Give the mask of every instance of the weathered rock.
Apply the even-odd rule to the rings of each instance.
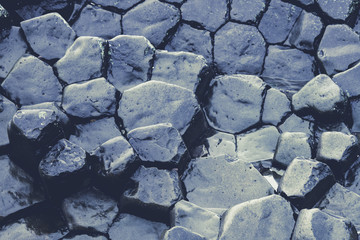
[[[343,72],[337,74],[333,76],[333,80],[343,91],[348,97],[356,97],[360,95],[360,88],[358,84],[357,83],[358,76],[360,75],[360,62],[353,67]]]
[[[1,148],[9,144],[9,141],[7,129],[9,121],[10,121],[15,113],[16,113],[17,109],[16,105],[0,94],[0,148]]]
[[[89,173],[89,165],[86,153],[82,148],[72,143],[65,139],[61,139],[52,148],[40,162],[39,167],[39,173],[47,189],[47,192],[53,197],[55,197],[67,195],[79,190],[86,184]]]
[[[91,5],[87,5],[81,12],[79,17],[72,26],[78,36],[94,36],[101,37],[107,39],[114,37],[121,34],[121,27],[120,23],[121,19],[121,15]]]
[[[91,121],[83,124],[79,124],[75,126],[75,133],[69,137],[69,141],[74,143],[81,147],[89,153],[94,150],[106,141],[110,139],[121,135],[119,130],[115,123],[115,118],[104,118],[95,121]]]
[[[280,135],[276,148],[275,154],[273,159],[274,163],[280,164],[281,166],[286,168],[293,160],[294,158],[298,157],[311,158],[312,152],[311,140],[310,135],[302,132],[285,132]]]
[[[326,164],[311,159],[299,158],[295,158],[289,165],[281,179],[278,189],[281,195],[289,199],[289,201],[293,204],[299,209],[306,208],[310,208],[321,199],[326,192],[330,189],[335,182],[335,179],[331,170]]]
[[[345,70],[348,69],[350,64],[354,63],[360,59],[360,42],[359,35],[354,31],[346,24],[337,24],[335,25],[328,25],[325,30],[324,34],[321,40],[317,53],[319,59],[323,65],[328,75],[332,75]]]
[[[210,211],[200,207],[188,201],[182,200],[175,204],[174,208],[171,210],[170,217],[170,222],[172,227],[176,226],[180,226],[188,229],[205,237],[210,240],[216,240],[219,232],[220,221],[220,217],[216,214]]]
[[[49,60],[54,59],[58,59],[63,57],[68,47],[72,45],[76,36],[74,31],[60,14],[56,13],[49,13],[41,16],[24,21],[20,23],[22,29],[29,44],[34,51],[42,57]]]
[[[221,221],[219,240],[251,239],[271,239],[286,240],[290,239],[295,222],[293,218],[293,212],[289,202],[277,195],[271,195],[273,196],[264,197],[239,204],[232,207],[227,211]]]
[[[33,179],[26,173],[22,169],[11,162],[8,156],[2,155],[0,158],[0,172],[1,176],[0,193],[0,219],[4,219],[3,218],[18,211],[34,205],[40,202],[45,200],[43,193],[39,189],[34,183]],[[1,230],[0,235],[1,237]]]
[[[258,21],[262,14],[265,10],[267,4],[266,0],[257,0],[253,1],[247,0],[235,0],[231,2],[231,10],[230,15],[231,19],[239,21],[245,23],[255,23]]]
[[[267,83],[271,86],[282,90],[295,91],[299,90],[303,86],[315,76],[315,70],[314,58],[310,55],[303,52],[299,50],[281,46],[273,45],[275,46],[269,46],[267,55],[265,58],[264,70],[262,76]]]
[[[170,170],[161,170],[154,167],[146,168],[144,166],[140,166],[130,179],[135,183],[130,188],[125,191],[121,199],[121,203],[122,209],[126,209],[126,211],[148,218],[161,221],[167,220],[170,207],[172,207],[175,203],[183,198],[178,173],[176,169]]]
[[[201,207],[212,208],[228,208],[233,205],[239,203],[269,195],[273,193],[273,188],[250,163],[246,163],[228,156],[223,155],[218,157],[210,157],[193,159],[188,168],[185,172],[182,178],[187,192],[186,196],[189,201]]]
[[[217,156],[224,155],[236,156],[236,140],[234,135],[221,132],[216,132],[215,134],[207,138],[206,139],[205,145],[209,155],[213,157]]]
[[[214,32],[223,24],[224,24],[226,20],[227,8],[227,4],[226,0],[200,0],[198,1],[188,1],[184,3],[181,7],[182,19],[186,21],[192,22],[196,22],[202,26],[207,30]]]
[[[107,240],[107,238],[103,236],[96,236],[96,237],[85,234],[80,234],[82,235],[75,235],[77,236],[62,238],[65,240],[65,239],[74,240],[89,240],[87,239],[96,240]]]
[[[82,36],[77,38],[73,44],[67,50],[64,56],[60,60],[56,62],[54,66],[58,72],[59,78],[69,84],[77,82],[96,78],[101,77],[102,73],[103,64],[104,58],[105,53],[104,52],[106,43],[104,39],[98,37]]]
[[[116,109],[116,104],[117,100],[116,97],[117,93],[115,87],[108,82],[107,82],[105,78],[98,78],[93,80],[87,81],[83,83],[76,83],[68,85],[64,89],[62,101],[62,107],[66,112],[68,114],[72,116],[83,118],[97,117],[104,116],[111,116],[115,115]]]
[[[261,72],[266,51],[265,42],[262,36],[256,27],[243,24],[239,24],[231,22],[228,22],[217,31],[215,35],[214,54],[214,61],[221,72],[227,74],[243,73],[252,74],[257,74]]]
[[[314,206],[331,215],[336,215],[347,218],[349,220],[354,224],[358,230],[360,226],[360,214],[357,210],[360,206],[360,196],[357,194],[349,190],[342,186],[337,182],[329,191],[322,200],[321,200]]]
[[[360,132],[360,100],[351,100],[350,102],[351,108],[351,112],[353,121],[353,125],[352,126],[351,131],[356,133]]]
[[[113,0],[94,0],[91,2],[93,2],[99,5],[106,7],[113,7],[120,10],[126,10],[132,7],[141,1],[142,0],[127,0],[123,1]]]
[[[159,240],[163,231],[167,230],[169,228],[163,223],[158,222],[154,222],[147,220],[131,215],[122,213],[115,221],[109,230],[109,235],[110,239],[117,239],[120,235],[122,240],[142,239],[153,240]]]
[[[287,132],[303,132],[307,134],[312,135],[313,133],[313,124],[310,122],[301,118],[294,114],[291,114],[279,127],[279,129],[282,133]]]
[[[263,109],[262,120],[265,124],[271,124],[276,126],[277,125],[281,122],[283,118],[291,112],[291,104],[287,96],[278,90],[273,88],[272,88],[268,90],[267,91]]]
[[[298,7],[289,3],[286,3],[280,0],[272,0],[267,10],[264,14],[260,22],[259,27],[260,32],[262,33],[267,43],[280,43],[284,41],[288,35],[301,12],[301,8]]]
[[[157,51],[155,56],[151,79],[154,80],[161,81],[173,84],[189,89],[195,93],[201,83],[204,85],[204,82],[208,80],[203,75],[207,70],[208,66],[206,60],[202,56],[191,53],[185,52],[177,52]]]
[[[249,132],[242,134],[236,136],[237,142],[237,156],[241,161],[250,162],[256,162],[268,160],[272,160],[273,158],[277,143],[280,135],[276,127],[272,126],[266,126],[259,129],[249,131]]]
[[[116,201],[96,189],[88,189],[77,193],[65,199],[62,204],[62,209],[68,224],[70,230],[95,230],[101,232],[106,233],[118,213],[118,209]]]
[[[148,76],[150,71],[151,61],[153,60],[155,49],[147,39],[141,36],[131,36],[121,35],[114,38],[109,41],[109,53],[110,57],[108,71],[108,79],[118,90],[122,92],[127,89],[137,85],[148,80]]]
[[[315,139],[315,144],[317,144],[320,140],[321,135],[325,132],[341,132],[345,134],[350,135],[351,133],[349,129],[344,122],[327,123],[323,123],[319,122],[315,125],[314,126],[314,130],[313,134]]]
[[[288,39],[291,45],[299,49],[306,50],[314,50],[314,41],[320,34],[323,27],[323,24],[320,17],[317,16],[304,10],[303,10],[300,15],[290,33]]]
[[[351,165],[349,169],[345,172],[343,180],[343,186],[344,186],[351,191],[356,193],[356,194],[360,195],[360,160],[358,157],[357,160]]]
[[[186,228],[179,226],[175,227],[173,227],[165,232],[161,240],[178,240],[182,239],[193,240],[206,240],[206,238]]]
[[[336,176],[341,176],[351,165],[355,161],[357,157],[360,152],[359,142],[356,136],[339,132],[326,132],[322,133],[318,143],[317,153],[316,158],[320,161],[324,162],[329,165]]]
[[[12,101],[22,105],[27,105],[50,101],[59,101],[61,98],[61,94],[62,88],[51,67],[46,63],[31,55],[27,55],[19,59],[5,80],[1,85]]]
[[[352,0],[316,0],[316,1],[319,5],[321,10],[328,16],[332,18],[332,19],[345,21],[347,20],[353,15],[358,13],[359,5],[360,4],[356,1]]]
[[[237,74],[239,75],[220,76],[215,78],[210,84],[210,88],[212,88],[212,94],[210,97],[209,102],[205,109],[210,125],[217,130],[233,133],[237,133],[249,128],[260,121],[261,108],[265,86],[264,82],[258,76],[244,75]]]
[[[25,20],[37,17],[50,12],[58,12],[63,15],[67,15],[66,12],[68,12],[71,7],[70,5],[71,3],[66,0],[42,0],[44,1],[29,2],[15,1],[19,3],[15,5],[15,11],[21,18]]]
[[[153,80],[124,91],[124,92],[119,103],[118,115],[123,121],[126,130],[130,131],[136,128],[161,123],[171,123],[183,136],[191,124],[193,119],[200,111],[200,106],[199,106],[195,96],[190,90],[174,85],[158,81],[153,81]]]
[[[320,210],[315,208],[316,209],[305,209],[301,210],[296,222],[293,234],[291,240],[310,239],[323,239],[336,240],[340,239],[353,240],[358,240],[358,235],[356,229],[352,223],[348,219],[341,217],[328,214]]]
[[[20,33],[20,28],[14,26],[7,30],[2,30],[0,36],[0,73],[0,78],[5,78],[11,70],[20,57],[26,52],[27,46]]]
[[[176,26],[180,19],[180,12],[177,8],[172,5],[155,0],[149,0],[151,1],[146,1],[138,5],[134,8],[129,11],[124,15],[122,20],[123,30],[123,34],[134,35],[140,35],[146,37],[156,48],[160,45],[167,36],[169,30]]]
[[[292,102],[293,110],[298,114],[302,116],[310,115],[316,119],[328,122],[334,121],[338,121],[346,111],[348,106],[348,102],[346,97],[344,93],[339,86],[334,83],[331,78],[324,74],[320,74],[314,78],[310,81],[295,94],[294,94],[292,98]]]
[[[212,47],[210,33],[209,31],[196,29],[187,24],[182,23],[178,28],[172,39],[170,41],[165,47],[166,50],[171,51],[181,51],[190,52],[201,55],[206,59],[208,63],[212,62]]]

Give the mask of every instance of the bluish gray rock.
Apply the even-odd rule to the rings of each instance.
[[[142,1],[140,0],[125,0],[120,1],[116,0],[95,0],[91,1],[102,6],[107,7],[113,7],[120,10],[127,10],[135,5],[140,2]]]
[[[360,95],[360,88],[358,83],[357,85],[357,79],[360,74],[360,63],[357,64],[347,70],[334,75],[333,77],[333,81],[339,86],[348,97],[356,97]]]
[[[313,123],[303,119],[294,114],[291,114],[280,126],[279,124],[279,129],[282,133],[287,132],[302,132],[306,133],[310,135],[313,135]]]
[[[9,144],[9,141],[7,129],[9,121],[10,121],[15,113],[16,113],[17,109],[16,105],[0,94],[0,148],[5,146]]]
[[[291,105],[290,101],[285,94],[274,88],[270,88],[272,89],[267,90],[263,109],[262,118],[262,122],[266,124],[271,124],[277,126],[283,119],[286,116],[291,113]]]
[[[178,240],[182,239],[193,240],[206,240],[206,238],[188,229],[183,227],[177,226],[178,227],[173,227],[165,232],[161,240]]]
[[[316,1],[319,5],[321,10],[328,16],[332,18],[332,19],[345,21],[347,20],[353,15],[358,13],[359,5],[360,4],[356,1],[352,0],[316,0]]]
[[[259,20],[267,5],[267,1],[265,0],[257,0],[253,1],[249,0],[233,0],[231,3],[231,8],[230,15],[231,19],[239,21],[245,23],[255,23]]]

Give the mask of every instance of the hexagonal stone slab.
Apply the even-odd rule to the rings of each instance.
[[[262,69],[265,53],[266,53],[265,42],[262,36],[256,27],[237,23],[229,22],[223,26],[215,33],[214,57],[214,61],[221,72],[228,74],[242,73],[253,74],[258,74]]]
[[[148,80],[150,72],[150,67],[154,57],[155,49],[147,39],[141,36],[133,36],[121,35],[114,38],[109,41],[109,58],[108,75],[107,77],[109,82],[113,84],[118,90],[122,92],[127,89],[137,85]]]
[[[60,14],[56,13],[50,13],[41,16],[24,21],[20,23],[22,29],[29,44],[34,51],[42,57],[49,60],[52,59],[58,59],[63,57],[68,47],[72,45],[75,39],[76,35],[74,31]]]
[[[27,105],[50,101],[59,101],[61,97],[62,88],[50,65],[31,55],[27,55],[19,59],[5,80],[1,85],[12,101],[22,105]]]
[[[356,79],[360,74],[360,63],[359,63],[345,71],[339,73],[333,76],[333,80],[343,91],[348,97],[356,97],[360,95],[360,87],[357,83]]]
[[[173,227],[165,232],[161,240],[177,240],[181,239],[194,240],[206,240],[206,238],[199,234],[195,233],[188,229],[183,227],[177,226],[178,227]]]
[[[359,4],[357,1],[351,0],[316,0],[316,1],[319,5],[320,9],[328,16],[336,20],[340,20],[344,21],[348,19],[351,15],[359,13],[358,12]]]
[[[261,15],[265,10],[267,4],[266,0],[233,0],[231,3],[231,10],[230,15],[231,19],[232,19],[245,23],[254,23],[258,21],[261,16]]]
[[[5,146],[9,144],[10,143],[9,141],[7,129],[9,121],[10,121],[15,113],[16,113],[17,109],[16,105],[0,94],[0,148]]]
[[[263,176],[249,163],[246,163],[228,156],[223,155],[216,157],[211,157],[192,159],[188,168],[183,175],[182,179],[184,183],[187,193],[186,197],[191,202],[201,207],[210,208],[228,208],[233,205],[253,199],[273,194],[273,189]]]
[[[258,76],[244,75],[239,74],[237,75],[232,75],[218,76],[209,84],[212,89],[212,94],[209,99],[209,102],[205,109],[209,123],[215,129],[231,133],[238,133],[248,128],[257,123],[260,119],[261,106],[263,101],[263,96],[265,88],[265,84]]]
[[[160,45],[167,36],[168,31],[173,28],[177,24],[180,19],[180,11],[175,6],[155,0],[149,0],[151,1],[146,1],[138,5],[134,8],[127,12],[123,17],[122,23],[123,27],[123,33],[131,35],[140,35],[146,37],[156,48]]]
[[[284,118],[287,115],[291,112],[291,105],[290,101],[285,94],[284,94],[278,90],[273,88],[267,90],[263,110],[262,118],[262,122],[266,124],[278,125]]]

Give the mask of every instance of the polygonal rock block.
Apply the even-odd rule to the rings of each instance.
[[[27,105],[50,101],[57,101],[61,100],[62,87],[54,73],[52,67],[46,63],[31,55],[26,55],[18,60],[18,61],[12,69],[5,80],[1,85],[9,97],[12,101],[22,105]]]
[[[227,8],[227,4],[226,0],[199,0],[197,1],[188,1],[184,3],[181,7],[182,18],[187,21],[192,22],[196,22],[202,26],[207,30],[214,32],[223,24],[224,24],[226,20]],[[201,9],[201,11],[198,10]]]
[[[206,238],[201,235],[194,232],[186,228],[179,226],[175,226],[177,227],[173,227],[165,232],[164,233],[161,239],[162,240],[177,240],[181,239],[194,240],[206,240]]]
[[[320,9],[328,16],[332,18],[332,19],[345,21],[347,20],[353,15],[358,13],[359,5],[358,1],[352,0],[316,0],[316,1],[319,5]]]
[[[94,0],[91,2],[93,2],[99,5],[106,7],[112,7],[116,8],[120,10],[126,10],[137,4],[137,3],[141,1],[142,0],[128,0],[124,1],[112,0]]]
[[[72,26],[78,36],[94,36],[101,37],[107,39],[114,37],[121,34],[121,27],[120,23],[121,19],[121,15],[116,13],[99,8],[91,5],[87,5],[82,10],[79,17]]]
[[[290,101],[285,94],[284,94],[278,90],[273,88],[267,90],[266,96],[264,104],[262,118],[262,122],[266,123],[267,124],[277,125],[281,122],[283,118],[291,112],[291,105]]]
[[[328,25],[326,28],[317,51],[317,56],[323,65],[328,75],[332,75],[339,72],[346,70],[353,63],[360,59],[360,42],[359,35],[354,31],[346,24],[337,24],[333,25]]]
[[[219,237],[218,240],[241,239],[269,239],[286,240],[290,239],[295,222],[293,218],[293,212],[290,203],[283,198],[277,195],[270,196],[245,202],[234,206],[227,210],[221,221]]]
[[[337,121],[344,115],[347,110],[348,104],[347,98],[341,88],[332,81],[331,78],[324,74],[320,74],[314,78],[310,81],[295,94],[294,94],[292,98],[292,103],[293,109],[298,115],[305,116],[309,115],[318,120],[329,122],[333,121]]]
[[[200,207],[190,202],[182,200],[175,204],[174,208],[170,211],[170,222],[172,227],[176,226],[180,226],[188,229],[192,231],[205,237],[210,240],[216,240],[219,232],[220,216],[215,213]]]
[[[103,64],[105,53],[105,49],[106,43],[104,39],[98,37],[82,36],[77,38],[73,44],[68,48],[64,56],[56,62],[54,66],[58,73],[59,78],[69,84],[82,81],[96,78],[101,77],[103,69]]]
[[[46,14],[44,13],[54,12],[58,12],[62,14],[66,15],[66,11],[68,11],[71,7],[71,3],[65,0],[43,0],[45,1],[33,2],[29,2],[17,4],[17,7],[15,7],[15,11],[21,18],[25,20],[37,17]]]
[[[356,193],[360,195],[360,159],[358,158],[350,167],[346,172],[345,172],[343,180],[343,186],[344,186],[351,191]]]
[[[0,94],[0,148],[1,148],[9,144],[9,141],[7,129],[9,121],[10,121],[15,113],[16,113],[17,109],[16,105]]]
[[[314,239],[321,239],[336,240],[340,239],[353,240],[357,240],[358,236],[357,231],[355,227],[348,219],[338,216],[331,215],[324,212],[318,209],[314,208],[315,209],[305,209],[301,210],[298,217],[295,225],[293,234],[291,240]]]
[[[116,109],[116,98],[117,92],[114,86],[107,82],[105,78],[98,78],[93,80],[87,81],[83,83],[77,83],[68,85],[64,88],[62,102],[62,107],[69,115],[81,118],[85,118],[105,116],[114,116]]]
[[[294,114],[291,114],[280,126],[279,124],[279,129],[282,133],[287,132],[303,132],[308,134],[311,135],[313,134],[313,126],[312,122],[305,120],[301,118]]]
[[[116,201],[104,194],[98,190],[92,188],[77,193],[63,200],[62,205],[62,209],[68,224],[69,228],[72,230],[95,230],[101,232],[106,233],[113,222],[118,212],[118,209]]]
[[[356,79],[360,74],[360,63],[359,63],[345,71],[339,73],[333,76],[333,80],[343,91],[348,97],[356,97],[360,95],[360,87],[357,83]]]
[[[207,138],[206,139],[205,146],[207,150],[209,155],[213,157],[217,156],[224,155],[224,154],[232,156],[236,156],[236,139],[234,135],[221,132],[216,132],[215,134]]]
[[[223,155],[216,157],[210,157],[193,159],[182,177],[187,192],[186,196],[189,201],[201,207],[210,208],[228,208],[233,205],[239,203],[273,194],[273,189],[263,176],[249,163],[246,163],[228,156]]]
[[[231,3],[231,10],[230,15],[231,19],[232,19],[245,23],[250,23],[248,22],[254,23],[258,21],[261,16],[262,13],[264,12],[267,5],[267,1],[265,0],[244,0],[233,0]]]
[[[259,77],[250,75],[242,75],[238,74],[238,75],[221,76],[217,77],[209,84],[212,89],[212,94],[210,97],[209,102],[205,109],[209,123],[212,127],[218,130],[231,133],[238,133],[256,124],[260,120],[261,108],[265,88],[265,84]]]
[[[140,166],[130,179],[134,182],[123,194],[121,201],[122,209],[126,209],[126,211],[132,212],[136,215],[139,215],[156,220],[167,220],[170,207],[172,207],[175,203],[183,198],[178,173],[176,169],[170,170],[161,170],[154,167],[146,168],[144,166]]]
[[[332,186],[335,182],[335,179],[331,170],[326,164],[310,159],[299,158],[295,158],[286,169],[285,173],[282,177],[279,184],[278,191],[291,202],[299,209],[306,208],[310,208],[323,197],[323,196]]]
[[[280,135],[276,148],[275,154],[273,159],[274,163],[279,164],[283,167],[287,167],[291,162],[294,158],[298,157],[311,158],[312,152],[311,140],[310,135],[302,132],[285,132]]]
[[[359,141],[356,136],[339,132],[325,132],[321,134],[318,144],[316,159],[323,162],[324,162],[330,166],[334,173],[337,177],[341,176],[351,165],[357,158],[360,151]]]
[[[49,60],[54,59],[58,59],[63,57],[68,47],[72,45],[75,39],[76,35],[74,31],[60,14],[56,13],[49,13],[44,15],[24,21],[20,23],[22,29],[29,44],[34,51],[42,57]]]
[[[127,89],[137,85],[148,80],[151,62],[153,60],[155,49],[147,39],[141,36],[133,36],[121,35],[109,40],[109,54],[108,81],[114,85],[118,90],[122,92]]]
[[[180,13],[179,9],[172,5],[155,0],[149,0],[151,1],[146,1],[138,5],[126,13],[123,17],[122,22],[123,30],[123,34],[132,35],[140,35],[146,37],[156,48],[160,45],[167,36],[169,30],[175,27],[180,19]]]
[[[214,54],[214,61],[220,72],[227,74],[245,73],[248,74],[259,74],[262,68],[266,51],[265,42],[261,34],[256,27],[243,24],[239,24],[232,22],[228,22],[217,31],[215,35]]]
[[[82,148],[72,143],[65,139],[60,139],[40,162],[39,167],[39,172],[42,179],[45,184],[48,193],[53,197],[63,196],[74,192],[80,189],[86,184],[86,178],[89,178],[89,165],[86,153]]]

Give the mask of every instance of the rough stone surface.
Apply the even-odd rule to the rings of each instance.
[[[358,83],[358,77],[360,74],[360,62],[353,67],[347,70],[337,74],[333,76],[333,80],[343,91],[348,97],[356,97],[360,95],[360,87]]]
[[[180,19],[180,12],[177,8],[172,5],[161,2],[157,0],[149,0],[151,1],[146,1],[138,5],[125,14],[122,21],[123,29],[124,34],[135,35],[140,35],[145,37],[157,48],[163,41],[167,34],[169,30],[176,26],[176,25]]]
[[[206,238],[188,229],[183,227],[177,226],[178,227],[174,227],[166,231],[161,239],[162,240],[177,240],[181,239],[194,240],[206,240]]]
[[[63,57],[68,47],[72,45],[76,36],[74,31],[60,14],[56,13],[50,13],[41,16],[24,21],[20,23],[22,29],[29,44],[34,51],[42,57],[49,60],[52,59],[58,59]]]
[[[120,1],[116,0],[93,0],[91,1],[102,6],[107,7],[113,7],[122,10],[126,10],[132,7],[138,3],[142,1],[140,0],[124,0]]]
[[[313,134],[313,124],[310,122],[301,118],[294,114],[291,114],[279,127],[279,129],[282,133],[287,132],[303,132],[308,134],[311,135]]]
[[[336,24],[334,25],[328,25],[325,30],[324,34],[321,40],[317,53],[318,58],[322,63],[328,75],[332,75],[345,70],[348,69],[349,65],[359,60],[360,58],[360,42],[359,35],[354,31],[346,24]]]
[[[121,15],[91,5],[87,5],[81,12],[80,16],[77,20],[72,26],[74,30],[78,36],[94,36],[101,37],[107,39],[114,37],[121,34],[121,27],[120,23],[121,19]]]
[[[115,115],[116,107],[116,90],[114,86],[107,82],[105,78],[98,78],[93,80],[87,81],[83,83],[76,83],[68,85],[64,89],[62,101],[62,107],[66,112],[68,114],[72,116],[83,118],[97,117],[104,116],[111,116]]]
[[[265,88],[264,82],[258,76],[244,75],[237,75],[221,76],[217,77],[209,84],[212,89],[212,94],[210,97],[209,102],[205,109],[210,125],[217,130],[233,133],[237,133],[246,129],[259,122],[260,118],[261,107],[263,100],[263,95]]]
[[[261,15],[265,10],[267,4],[267,0],[254,0],[256,1],[248,0],[233,0],[231,3],[231,10],[230,15],[231,19],[233,19],[241,22],[248,23],[248,22],[253,23],[258,21]]]
[[[273,193],[273,189],[271,186],[252,165],[230,157],[223,155],[218,157],[210,157],[193,159],[188,168],[185,172],[182,178],[186,189],[187,194],[186,196],[189,201],[201,207],[212,208],[228,208],[233,205],[253,199],[269,195]]]
[[[221,132],[216,132],[215,134],[207,138],[206,141],[205,145],[207,149],[209,155],[213,157],[217,156],[224,155],[224,154],[232,156],[236,156],[236,140],[234,135]]]
[[[344,21],[348,19],[351,15],[359,13],[358,12],[359,3],[357,1],[353,0],[316,0],[320,7],[323,12],[330,17],[336,20],[340,20]]]
[[[103,236],[99,236],[95,237],[85,234],[80,234],[82,235],[77,235],[73,237],[69,238],[68,239],[67,237],[63,239],[76,240],[89,240],[87,239],[96,240],[107,240],[107,238]]]
[[[150,65],[155,53],[155,49],[147,39],[141,36],[131,36],[121,35],[114,38],[109,41],[109,56],[108,79],[118,90],[122,92],[127,89],[137,85],[148,80],[148,76],[150,69]]]
[[[12,101],[22,105],[27,105],[50,101],[59,101],[61,98],[61,94],[62,88],[58,80],[54,74],[51,66],[35,57],[31,55],[26,55],[17,62],[5,80],[1,85]]]
[[[351,104],[351,110],[353,122],[353,127],[352,125],[351,131],[356,133],[360,132],[360,101],[358,100],[352,100],[350,104]]]
[[[221,72],[227,74],[243,73],[252,74],[257,74],[261,71],[266,51],[265,42],[262,36],[256,27],[247,25],[228,22],[226,25],[222,26],[220,30],[216,32],[215,36],[214,55],[214,61]]]
[[[65,54],[60,60],[56,62],[54,66],[58,72],[59,78],[69,84],[77,82],[96,78],[101,77],[104,58],[104,51],[106,43],[103,38],[86,36],[82,36],[77,38],[73,44],[68,49]]]
[[[7,127],[9,122],[12,118],[15,113],[16,113],[17,109],[16,105],[0,94],[0,148],[4,146],[9,144],[9,140],[8,136]]]
[[[221,221],[219,240],[251,239],[271,239],[286,240],[290,239],[295,222],[293,218],[293,212],[289,202],[277,195],[271,195],[273,196],[264,197],[239,204],[232,207],[227,211]]]
[[[262,118],[262,122],[266,124],[278,125],[286,115],[288,115],[291,111],[291,104],[287,96],[278,90],[273,88],[272,88],[268,90],[267,91],[266,96],[264,104]]]

